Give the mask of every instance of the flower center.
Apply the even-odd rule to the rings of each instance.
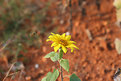
[[[58,42],[62,45],[65,46],[67,46],[67,41],[62,39]]]

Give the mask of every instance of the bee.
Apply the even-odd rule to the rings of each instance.
[[[114,75],[114,78],[113,76],[114,81],[121,81],[121,68],[118,68],[118,69]]]

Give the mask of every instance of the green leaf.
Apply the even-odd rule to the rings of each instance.
[[[70,77],[70,81],[82,81],[75,75],[77,74],[72,74]]]
[[[59,60],[59,54],[57,53],[55,53],[53,57],[50,57],[50,59],[54,62]]]
[[[59,54],[59,58],[60,60],[63,56],[63,52],[62,49],[60,49]]]
[[[48,72],[47,76],[46,81],[50,81],[52,74],[51,72]]]
[[[51,72],[48,72],[46,76],[47,77],[45,77],[40,81],[50,81],[52,74]]]
[[[59,71],[58,70],[54,70],[52,74],[52,72],[48,72],[46,76],[47,77],[45,77],[40,81],[56,81],[56,79],[57,79],[59,75]]]
[[[54,56],[55,54],[55,52],[51,52],[47,54],[44,58],[49,58]]]
[[[68,60],[64,59],[63,59],[60,61],[60,65],[68,72],[69,72],[69,64]]]
[[[59,54],[55,52],[51,52],[44,57],[45,58],[49,58],[54,62],[58,60],[59,60]]]
[[[46,77],[45,77],[40,81],[46,81]]]
[[[52,75],[50,81],[56,81],[56,79],[57,79],[59,75],[59,71],[57,70],[55,70]]]

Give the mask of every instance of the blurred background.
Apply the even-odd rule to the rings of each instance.
[[[70,74],[64,71],[64,75],[70,75],[74,73],[83,81],[113,81],[113,77],[117,68],[121,67],[121,55],[117,54],[114,43],[115,38],[121,38],[121,34],[120,29],[116,24],[115,26],[116,18],[116,10],[113,4],[113,0],[0,0],[0,81],[4,81],[3,80],[8,72],[9,74],[5,81],[39,81],[50,71],[52,71],[59,66],[56,62],[54,64],[50,59],[46,59],[43,57],[54,49],[50,47],[51,43],[46,42],[47,37],[49,36],[51,32],[58,33],[60,34],[65,33],[72,36],[72,40],[76,41],[79,49],[72,53],[69,50],[68,53],[63,56],[69,60],[70,70]],[[69,77],[65,76],[64,81],[69,81]],[[59,79],[56,81],[60,81],[60,77]],[[13,64],[16,62],[15,66]],[[12,64],[14,66],[11,68]]]

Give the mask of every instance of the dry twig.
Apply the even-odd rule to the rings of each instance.
[[[4,81],[5,81],[7,77],[8,77],[11,70],[16,62],[14,62],[11,66],[3,80]]]

